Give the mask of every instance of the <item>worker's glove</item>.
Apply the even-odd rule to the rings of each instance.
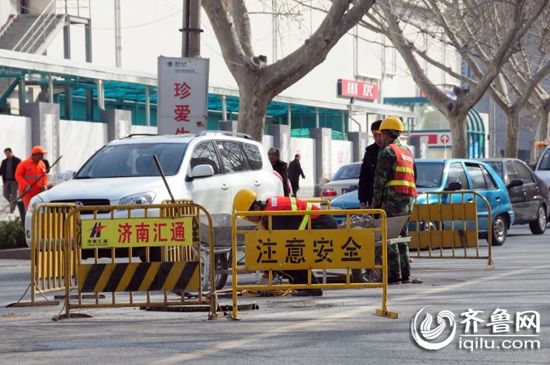
[[[26,191],[24,192],[29,192],[31,190],[31,186],[29,185],[27,185],[24,190]]]

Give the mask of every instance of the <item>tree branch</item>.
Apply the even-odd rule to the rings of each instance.
[[[244,71],[248,68],[253,69],[255,67],[250,58],[247,57],[241,45],[239,38],[231,20],[224,1],[216,0],[202,0],[202,7],[206,12],[217,38],[226,64],[236,80],[238,80],[238,74]]]
[[[415,57],[412,51],[414,47],[404,36],[396,18],[390,8],[391,4],[387,0],[379,4],[388,30],[386,35],[388,36],[401,55],[411,72],[411,74],[416,83],[433,103],[440,106],[447,105],[452,101],[449,97],[435,86],[427,76]]]
[[[304,44],[287,56],[273,64],[266,67],[264,75],[267,88],[272,90],[272,96],[276,95],[303,77],[304,75],[323,61],[336,42],[368,12],[375,0],[358,0],[351,2],[348,0],[333,0],[332,4],[320,26]],[[350,9],[350,3],[353,4]]]
[[[530,81],[530,83],[527,88],[519,99],[516,103],[517,108],[520,109],[524,106],[527,101],[536,87],[544,77],[550,73],[550,61],[548,61],[544,67],[540,68],[534,76]]]
[[[246,6],[243,0],[224,0],[227,1],[229,10],[232,15],[232,19],[235,25],[235,30],[239,40],[239,42],[243,50],[244,54],[250,58],[254,57],[254,54],[250,38],[251,32],[249,14]]]
[[[515,22],[513,27],[509,30],[502,43],[494,55],[493,60],[490,64],[486,65],[486,69],[476,88],[466,96],[470,99],[468,103],[472,106],[480,100],[486,90],[497,75],[503,65],[508,59],[513,52],[515,44],[520,40],[544,8],[548,3],[548,0],[538,2],[538,5],[526,21],[522,21],[520,8],[517,10],[514,18]]]

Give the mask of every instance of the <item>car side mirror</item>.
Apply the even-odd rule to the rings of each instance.
[[[512,180],[507,186],[507,189],[510,189],[516,187],[521,186],[523,185],[523,181],[518,179],[514,179],[516,180]]]
[[[215,172],[212,166],[208,164],[201,164],[194,166],[192,169],[190,178],[192,179],[197,178],[202,178],[206,177],[213,176]]]
[[[452,181],[454,182],[449,183],[445,189],[445,191],[455,191],[462,190],[462,186],[461,182],[457,181]]]
[[[76,171],[67,170],[63,175],[63,181],[67,181],[72,179],[76,175]]]
[[[348,192],[349,192],[353,191],[358,190],[358,185],[350,185],[348,188]]]

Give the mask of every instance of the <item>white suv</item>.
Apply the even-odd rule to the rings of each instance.
[[[175,200],[188,199],[202,205],[212,214],[231,214],[233,197],[239,189],[248,188],[254,190],[258,195],[258,199],[263,200],[275,195],[283,195],[282,182],[275,174],[261,144],[242,135],[236,136],[230,132],[207,131],[194,135],[163,135],[153,136],[135,135],[112,141],[101,148],[85,163],[72,179],[32,198],[25,220],[26,242],[30,244],[32,213],[37,204],[49,202],[73,202],[79,205],[102,205],[157,204],[170,199],[169,194],[157,169],[153,157],[157,156]]]

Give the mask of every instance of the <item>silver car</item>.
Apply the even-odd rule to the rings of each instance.
[[[540,157],[536,165],[534,170],[538,177],[542,179],[550,190],[550,146],[547,146]]]
[[[330,182],[326,183],[321,190],[321,196],[329,200],[335,197],[346,193],[358,189],[360,172],[362,163],[361,162],[357,162],[341,166],[337,171]]]

